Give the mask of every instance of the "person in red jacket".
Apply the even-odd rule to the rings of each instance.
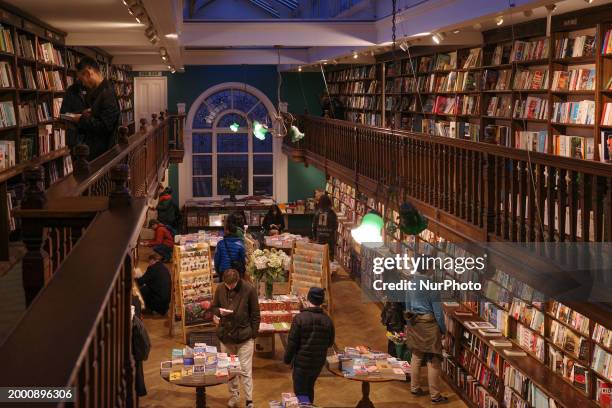
[[[169,262],[171,258],[174,244],[174,239],[171,233],[166,226],[162,224],[157,220],[151,220],[149,224],[149,228],[154,229],[155,233],[154,239],[147,242],[146,245],[150,247],[158,254],[162,257],[162,262]]]

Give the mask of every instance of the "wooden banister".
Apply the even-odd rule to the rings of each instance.
[[[612,240],[612,164],[582,160],[514,149],[492,144],[381,128],[321,117],[297,116],[296,120],[306,136],[296,144],[285,139],[284,151],[298,157],[352,184],[373,197],[379,196],[390,188],[397,188],[426,214],[456,226],[478,241],[502,240],[524,242],[551,241],[599,242]]]

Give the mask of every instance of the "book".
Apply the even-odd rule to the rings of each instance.
[[[512,343],[508,340],[502,339],[491,339],[490,342],[493,346],[500,347],[512,347]]]
[[[503,353],[509,356],[518,357],[522,357],[527,356],[527,353],[523,351],[517,350],[509,350],[505,349],[504,351],[503,349]]]

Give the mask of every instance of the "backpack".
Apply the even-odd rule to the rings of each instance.
[[[224,238],[223,243],[225,248],[228,256],[230,258],[230,262],[231,268],[237,270],[241,278],[245,277],[246,269],[246,265],[244,260],[233,260],[230,255],[230,253],[228,249],[226,240]]]

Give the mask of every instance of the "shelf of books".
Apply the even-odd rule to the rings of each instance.
[[[110,78],[115,89],[121,111],[121,125],[129,128],[129,134],[135,133],[134,108],[133,104],[134,90],[134,82],[133,77],[131,74],[131,67],[126,65],[110,65]]]
[[[612,137],[612,5],[604,5],[596,9],[553,16],[551,34],[546,36],[546,21],[541,19],[485,32],[483,45],[468,47],[413,47],[409,55],[405,53],[386,54],[375,64],[337,70],[329,73],[331,95],[341,100],[346,108],[346,120],[433,135],[499,144],[507,147],[586,160],[611,162]]]

